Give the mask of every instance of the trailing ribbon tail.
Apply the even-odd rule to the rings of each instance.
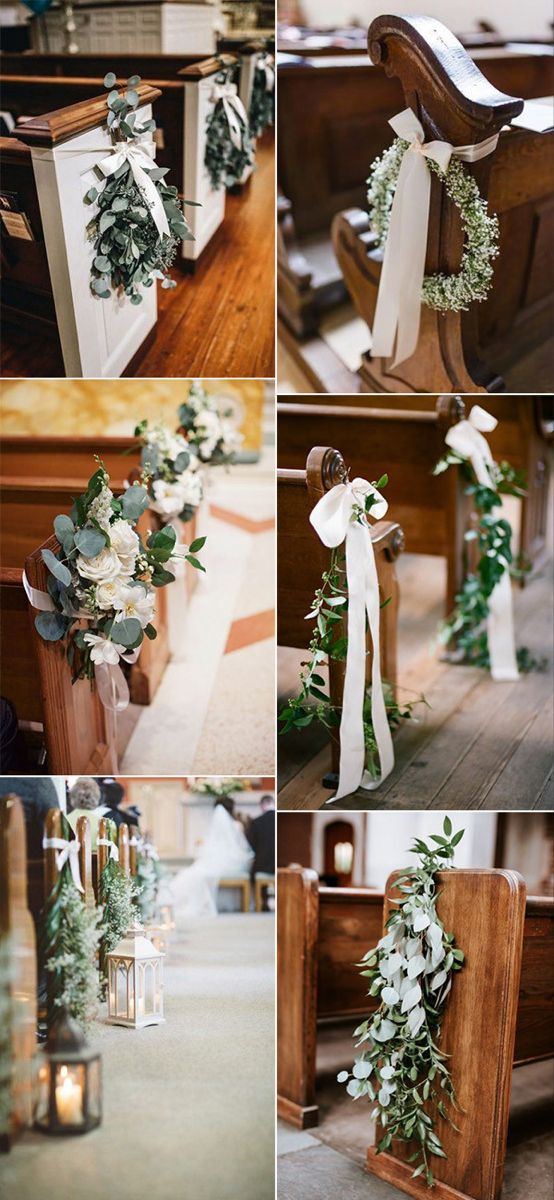
[[[115,173],[124,162],[128,162],[134,179],[140,191],[144,194],[150,210],[152,218],[160,236],[171,236],[170,230],[162,199],[153,181],[145,168],[151,169],[155,166],[154,155],[155,151],[153,143],[128,142],[114,144],[107,157],[101,160],[97,165],[103,174],[107,177]]]
[[[333,801],[351,794],[361,787],[371,791],[377,788],[391,772],[394,765],[394,754],[383,694],[380,665],[380,601],[375,557],[369,526],[353,519],[354,506],[362,505],[369,492],[378,498],[370,511],[379,520],[388,510],[387,502],[368,481],[359,478],[350,483],[338,484],[329,490],[315,506],[310,515],[310,521],[324,544],[332,549],[345,541],[348,596],[348,643],[340,729],[340,765],[338,789]],[[366,632],[366,612],[373,646],[371,702],[371,719],[380,762],[380,778],[373,780],[365,770],[365,744],[363,714],[365,694]]]
[[[507,562],[501,578],[494,588],[489,598],[489,613],[487,621],[487,632],[492,678],[496,681],[517,681],[520,677],[516,658],[513,612],[513,599],[508,565]],[[474,405],[467,420],[462,421],[451,427],[446,434],[445,441],[457,454],[470,461],[478,482],[485,487],[494,486],[490,472],[494,462],[489,445],[483,433],[493,431],[497,424],[496,419],[479,405]]]

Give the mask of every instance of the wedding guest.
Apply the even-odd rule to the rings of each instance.
[[[0,771],[7,772],[15,770],[20,772],[27,773],[33,770],[21,732],[19,728],[16,710],[12,703],[4,697],[0,697]]]
[[[44,776],[26,776],[12,777],[6,776],[1,779],[1,789],[3,795],[15,794],[20,800],[23,807],[26,831],[27,851],[28,858],[33,859],[41,858],[43,853],[42,845],[46,816],[49,809],[59,807],[58,796],[52,778]]]
[[[86,815],[89,821],[91,836],[91,847],[94,851],[97,845],[98,827],[101,817],[109,815],[101,806],[101,791],[95,779],[91,777],[79,777],[69,790],[68,797],[72,809],[67,815],[68,822],[75,833],[79,816]]]
[[[108,810],[103,814],[114,821],[117,828],[124,822],[129,826],[139,827],[140,811],[134,805],[125,806],[125,800],[126,796],[124,787],[113,777],[97,777],[96,781],[100,789],[101,803]]]
[[[265,794],[260,801],[261,815],[253,820],[247,833],[248,840],[254,852],[254,858],[251,871],[252,879],[258,874],[274,876],[275,872],[275,803],[273,795]]]

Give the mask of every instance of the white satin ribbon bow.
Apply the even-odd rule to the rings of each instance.
[[[132,142],[118,143],[111,147],[108,156],[96,164],[101,172],[107,177],[113,174],[126,161],[128,162],[135,182],[147,201],[152,217],[160,236],[170,236],[170,229],[161,197],[153,181],[144,168],[150,169],[156,165],[154,161],[155,149],[153,142]]]
[[[363,505],[368,494],[378,497],[369,514],[377,519],[383,518],[388,509],[388,503],[367,480],[357,478],[353,481],[335,485],[316,504],[310,515],[310,521],[324,545],[333,548],[345,541],[348,596],[347,636],[348,643],[340,729],[340,767],[338,788],[334,801],[352,793],[360,786],[369,790],[377,788],[390,773],[394,765],[394,755],[391,735],[386,713],[380,670],[380,600],[374,551],[368,524],[353,520],[354,506]],[[371,697],[371,718],[379,756],[381,773],[378,780],[372,779],[365,770],[365,750],[363,712],[365,694],[366,632],[366,611],[373,645]]]
[[[447,171],[452,155],[466,162],[475,162],[493,152],[497,144],[499,134],[495,134],[477,145],[453,147],[450,143],[435,140],[425,144],[423,126],[409,107],[388,121],[395,133],[409,144],[403,156],[391,211],[382,267],[373,329],[371,352],[373,357],[394,357],[393,368],[410,357],[416,349],[419,333],[422,285],[424,278],[430,204],[431,172],[425,159],[432,159],[443,171]]]
[[[520,678],[516,659],[512,595],[509,569],[506,561],[504,571],[489,598],[489,611],[487,630],[492,678],[496,681],[514,681]],[[489,469],[494,463],[488,442],[482,434],[494,431],[498,421],[479,405],[474,405],[468,418],[451,427],[446,434],[445,441],[457,454],[470,461],[476,477],[481,485],[495,488]]]
[[[108,859],[113,859],[117,862],[119,862],[119,850],[116,844],[108,838],[99,838],[97,840],[97,845],[103,845],[108,847],[109,849]]]
[[[237,93],[237,86],[231,83],[219,84],[215,83],[209,97],[214,104],[221,102],[227,119],[231,141],[237,150],[242,149],[243,128],[248,127],[248,118],[244,107]]]
[[[127,682],[119,664],[103,663],[95,663],[95,678],[100,699],[106,709],[115,713],[124,711],[129,706],[130,696]],[[22,580],[24,589],[32,607],[40,611],[58,611],[49,594],[30,585],[24,570]],[[124,653],[117,645],[113,643],[118,651],[119,658],[129,664],[134,664],[138,658],[140,647]],[[83,620],[91,620],[89,612],[78,610],[74,610],[67,614]]]
[[[70,870],[75,887],[84,895],[84,890],[81,880],[79,864],[79,852],[80,844],[78,840],[68,841],[65,839],[56,837],[50,838],[44,837],[42,844],[44,849],[52,848],[60,851],[56,856],[56,864],[58,872],[62,871],[64,864],[69,863]]]

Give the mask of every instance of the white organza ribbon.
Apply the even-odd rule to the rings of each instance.
[[[79,852],[80,844],[78,840],[68,841],[65,839],[56,837],[50,838],[44,837],[42,844],[44,849],[52,848],[60,851],[56,856],[56,864],[58,872],[62,870],[64,865],[68,862],[75,887],[82,893],[84,893],[84,889],[82,885],[79,864]]]
[[[358,478],[351,482],[337,484],[320,499],[310,514],[310,521],[324,545],[332,549],[345,542],[348,597],[347,639],[348,643],[340,729],[340,767],[338,788],[334,801],[352,793],[360,786],[371,791],[377,788],[390,773],[394,765],[394,754],[383,694],[380,665],[380,605],[377,570],[369,525],[352,519],[354,506],[363,505],[368,494],[378,497],[369,514],[379,520],[387,513],[388,503],[367,480]],[[380,761],[380,779],[372,779],[365,770],[365,746],[363,720],[365,692],[366,636],[366,611],[373,647],[371,697],[371,718]]]
[[[514,681],[520,678],[516,659],[512,593],[509,570],[506,561],[504,572],[489,597],[489,611],[487,630],[492,678],[496,681]],[[473,405],[469,418],[454,425],[447,432],[445,441],[457,454],[470,461],[479,484],[495,488],[489,469],[494,463],[488,442],[482,434],[494,431],[498,421],[479,405]]]
[[[108,858],[119,862],[119,850],[116,844],[108,838],[99,838],[97,840],[97,846],[100,845],[107,846],[109,850]]]
[[[493,152],[497,145],[499,134],[495,134],[477,145],[453,147],[450,143],[435,140],[425,144],[423,126],[409,107],[388,121],[395,133],[409,144],[403,156],[390,215],[373,328],[371,353],[375,357],[394,357],[393,368],[410,357],[416,349],[419,334],[421,298],[425,267],[430,203],[431,175],[426,159],[432,159],[443,171],[447,171],[452,155],[466,162],[475,162]]]
[[[154,160],[155,151],[154,142],[127,142],[117,144],[111,147],[108,156],[96,164],[99,170],[107,177],[113,174],[126,161],[128,162],[135,182],[146,198],[152,217],[160,236],[170,236],[170,230],[162,200],[154,182],[147,173],[146,168],[152,168],[155,164]]]
[[[126,679],[119,665],[108,663],[95,663],[95,678],[100,699],[106,709],[115,713],[124,711],[129,706],[130,694]],[[22,580],[25,592],[32,606],[39,611],[52,612],[58,611],[49,594],[30,585],[24,570]],[[134,664],[138,658],[140,646],[134,650],[124,653],[118,649],[119,658],[130,664]],[[85,620],[91,620],[89,613],[78,610],[72,610],[68,615]]]
[[[256,69],[262,71],[265,77],[265,88],[266,92],[270,92],[274,90],[275,82],[274,58],[270,55],[264,55],[257,59]]]
[[[215,83],[209,97],[214,104],[221,102],[227,119],[231,141],[237,150],[242,149],[243,128],[248,128],[248,118],[244,107],[237,93],[237,86],[231,83],[219,84]]]

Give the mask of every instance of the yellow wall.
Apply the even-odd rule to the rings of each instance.
[[[102,381],[72,380],[22,380],[3,383],[1,406],[2,432],[6,435],[27,434],[31,435],[48,434],[70,435],[99,434],[131,436],[138,421],[146,418],[152,423],[160,421],[174,428],[177,423],[177,408],[186,398],[190,380],[123,379]],[[261,426],[264,385],[261,381],[210,380],[203,384],[208,391],[230,400],[240,414],[240,427],[244,437],[243,449],[258,450],[261,445]]]

